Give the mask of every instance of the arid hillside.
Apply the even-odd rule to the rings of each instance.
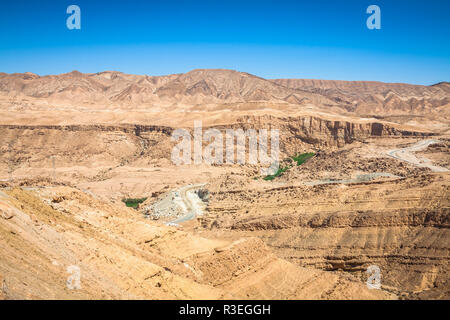
[[[450,98],[450,83],[444,82],[430,86],[426,86],[396,83],[389,83],[362,81],[345,81],[323,80],[293,79],[276,79],[274,82],[292,89],[298,89],[324,95],[349,111],[362,115],[378,116],[401,115],[423,115],[427,113],[438,114],[449,116]]]
[[[218,69],[204,69],[167,76],[130,75],[113,71],[85,74],[78,72],[46,76],[0,73],[0,299],[423,299],[448,299],[450,295],[450,221],[450,124],[449,111],[450,91],[448,83],[425,86],[372,82],[288,79],[268,80],[247,73]],[[200,134],[200,140],[186,140],[194,152],[188,155],[189,163],[177,163],[172,159],[179,141],[172,135],[180,129],[190,137]],[[251,132],[257,133],[257,155],[272,153],[272,141],[279,141],[278,158],[269,163],[249,162]],[[208,133],[215,132],[214,142],[222,142],[213,152],[215,156],[244,154],[244,161],[207,163],[205,154],[213,140]],[[368,279],[373,268],[379,272],[378,288],[370,287]],[[227,131],[242,132],[243,140],[227,139]],[[278,131],[278,138],[262,139],[265,131]],[[194,161],[196,148],[201,149],[200,162]],[[78,274],[82,278],[74,288],[73,281]],[[201,129],[193,126],[201,121]]]
[[[302,298],[325,299],[392,299],[396,296],[384,291],[371,291],[355,278],[342,273],[329,273],[311,268],[300,267],[276,257],[258,238],[243,238],[237,241],[208,240],[176,229],[150,222],[134,210],[102,201],[77,189],[66,187],[11,189],[0,192],[0,253],[1,298],[6,299],[245,299],[298,299]],[[80,287],[75,290],[65,284],[73,273],[76,269],[80,276]]]
[[[238,111],[259,110],[268,108],[294,114],[307,108],[317,109],[336,114],[354,114],[360,116],[380,117],[393,116],[420,116],[434,121],[438,117],[448,120],[448,112],[450,100],[450,86],[445,82],[430,86],[378,82],[288,79],[268,80],[247,73],[222,69],[197,69],[184,74],[161,76],[132,75],[114,71],[109,71],[92,74],[84,74],[77,71],[59,75],[40,76],[31,73],[17,74],[0,73],[0,109],[4,110],[28,112],[34,110],[46,111],[58,109],[62,111],[127,110],[139,110],[147,112],[163,112],[174,111],[187,112]],[[397,118],[401,122],[406,120]]]

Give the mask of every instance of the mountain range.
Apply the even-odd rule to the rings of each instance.
[[[107,71],[96,73],[82,73],[75,71],[63,74],[42,76],[32,73],[0,73],[0,100],[2,105],[19,101],[46,100],[50,105],[62,103],[76,106],[93,104],[124,109],[144,107],[150,109],[154,106],[191,106],[254,103],[268,103],[305,106],[312,105],[319,108],[339,110],[360,115],[380,116],[393,115],[449,115],[450,93],[450,82],[443,82],[429,86],[398,83],[388,83],[369,81],[349,81],[298,79],[265,79],[248,73],[222,69],[197,69],[186,73],[161,76],[135,75],[114,71]]]

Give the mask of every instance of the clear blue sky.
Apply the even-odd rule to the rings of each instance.
[[[128,73],[156,75],[185,72],[197,68],[228,68],[251,73],[266,78],[302,78],[382,81],[427,84],[450,80],[450,0],[417,1],[413,0],[298,0],[294,1],[196,0],[185,1],[159,0],[98,1],[94,0],[43,0],[39,1],[8,0],[0,2],[0,71],[9,73],[30,71],[41,75],[62,73],[71,71],[92,72],[116,70]],[[68,30],[66,26],[66,7],[76,3],[81,9],[81,30]],[[366,7],[376,3],[381,9],[381,30],[369,30],[366,26]]]

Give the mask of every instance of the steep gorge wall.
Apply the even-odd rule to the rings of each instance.
[[[341,147],[349,143],[356,141],[360,141],[370,137],[409,137],[413,136],[422,137],[432,135],[432,133],[399,129],[391,125],[379,122],[355,122],[335,120],[330,120],[312,116],[279,118],[270,116],[264,116],[262,117],[243,117],[238,120],[238,125],[247,126],[250,122],[254,127],[265,128],[275,128],[280,130],[280,141],[287,140],[298,139],[306,143],[321,146],[328,146]]]
[[[63,126],[51,125],[32,126],[20,125],[0,125],[1,156],[2,162],[18,167],[30,162],[41,166],[46,162],[48,168],[48,157],[56,157],[59,163],[74,164],[86,164],[94,162],[113,166],[132,162],[138,159],[163,159],[170,160],[172,147],[176,144],[170,138],[175,128],[162,126],[130,124],[114,125],[92,124],[94,125],[67,125]],[[227,129],[241,129],[245,131],[249,129],[279,129],[281,153],[292,154],[313,147],[317,148],[340,147],[355,141],[361,141],[370,137],[394,137],[427,136],[431,133],[412,131],[406,131],[378,122],[358,123],[354,122],[325,120],[317,117],[299,117],[279,118],[271,116],[240,118],[234,123],[227,125],[217,125],[203,128],[204,131],[210,128],[220,129],[224,137]],[[187,128],[192,134],[194,129]]]
[[[231,235],[260,237],[280,257],[301,266],[307,266],[328,270],[342,270],[366,277],[365,271],[369,265],[377,265],[381,269],[383,286],[391,287],[394,292],[405,294],[409,298],[438,298],[449,297],[449,255],[448,240],[450,236],[450,211],[448,175],[425,174],[399,180],[347,185],[321,185],[313,187],[283,187],[264,190],[222,190],[210,191],[210,201],[207,214],[199,220],[205,230],[226,232]]]

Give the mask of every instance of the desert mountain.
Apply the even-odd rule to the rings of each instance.
[[[162,106],[181,105],[186,106],[215,105],[249,103],[279,103],[293,105],[313,105],[320,108],[336,109],[361,115],[373,115],[412,114],[425,115],[447,112],[450,101],[450,85],[444,82],[431,86],[361,81],[349,81],[286,79],[268,80],[247,73],[222,69],[197,69],[184,74],[161,76],[133,75],[114,71],[84,74],[77,71],[59,75],[38,76],[32,73],[0,74],[0,93],[2,104],[26,98],[44,99],[55,105],[62,103],[76,106],[91,104],[119,107],[127,109],[138,108],[144,106],[148,108]]]
[[[380,115],[393,114],[424,114],[428,112],[436,112],[449,107],[450,99],[450,86],[448,82],[443,82],[431,86],[427,86],[398,83],[387,83],[371,81],[347,81],[325,80],[299,79],[275,79],[274,82],[292,89],[299,89],[323,95],[327,97],[348,110],[359,114]]]
[[[130,75],[119,72],[109,71],[92,74],[84,74],[77,71],[59,75],[53,75],[40,77],[32,73],[16,74],[0,74],[0,91],[10,96],[23,95],[36,98],[49,98],[77,103],[87,101],[94,102],[117,103],[130,106],[141,103],[157,103],[163,101],[192,104],[225,103],[256,101],[266,101],[273,102],[289,100],[297,102],[308,101],[319,104],[334,103],[325,97],[318,94],[287,88],[274,82],[245,73],[229,70],[214,69],[210,70],[194,70],[187,73],[178,75],[158,76]]]

